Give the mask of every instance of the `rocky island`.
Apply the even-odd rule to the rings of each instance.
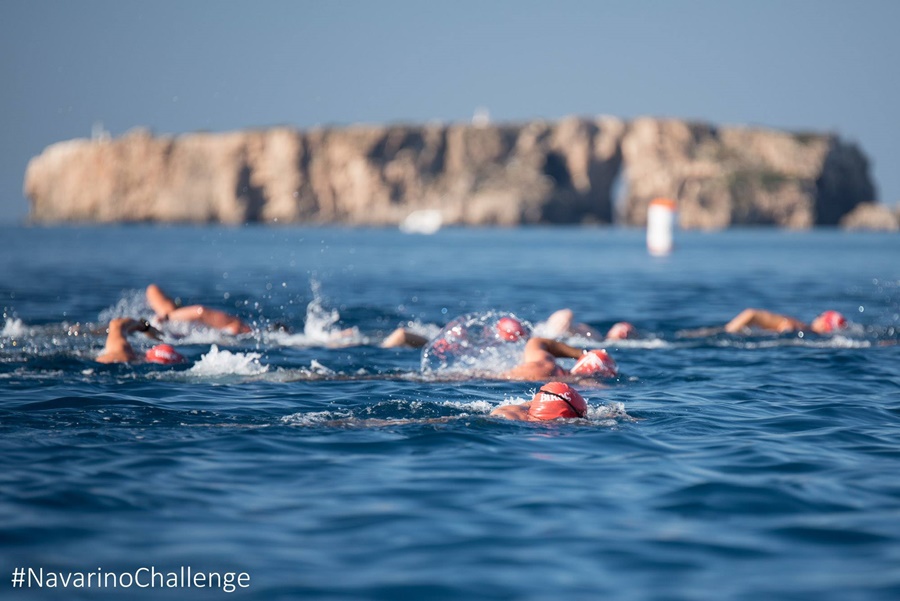
[[[449,124],[357,126],[303,130],[285,127],[222,133],[201,132],[161,137],[141,128],[114,139],[74,140],[52,144],[28,164],[24,187],[31,204],[31,222],[111,222],[332,224],[394,226],[417,210],[438,211],[445,225],[491,225],[607,223],[644,226],[649,201],[659,196],[677,199],[681,227],[711,229],[753,225],[799,228],[837,224],[858,206],[876,200],[866,157],[858,147],[832,134],[784,131],[651,118],[628,121],[606,116],[508,124]]]

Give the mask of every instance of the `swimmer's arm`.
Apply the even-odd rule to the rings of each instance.
[[[491,411],[490,416],[497,417],[517,421],[528,421],[528,411],[530,407],[530,403],[526,403],[519,405],[513,404],[500,406]]]
[[[422,336],[412,333],[401,327],[393,331],[390,335],[385,338],[381,344],[382,348],[408,347],[417,348],[422,348],[428,343],[428,339]]]
[[[526,345],[526,358],[529,350],[533,351],[538,350],[546,352],[558,358],[580,358],[585,350],[571,346],[560,341],[544,338],[531,338]]]
[[[106,343],[103,352],[97,357],[96,361],[102,363],[114,363],[129,362],[135,360],[136,356],[130,344],[127,339],[127,335],[137,331],[146,331],[150,327],[146,322],[128,318],[117,318],[110,321]]]
[[[804,324],[795,319],[782,315],[759,309],[746,309],[725,325],[725,331],[731,333],[739,333],[746,328],[756,327],[757,328],[777,332],[786,332],[804,328]]]

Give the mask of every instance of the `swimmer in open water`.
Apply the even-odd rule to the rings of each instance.
[[[837,311],[830,310],[824,312],[818,316],[808,325],[792,317],[782,315],[759,309],[748,308],[743,311],[725,325],[724,330],[729,333],[744,333],[754,328],[781,333],[805,330],[809,330],[818,334],[830,334],[847,326],[847,319]]]
[[[822,335],[830,334],[847,327],[848,323],[845,317],[837,311],[829,310],[822,313],[809,324],[792,317],[756,308],[747,308],[723,326],[680,330],[677,335],[683,337],[695,338],[726,333],[741,335],[747,335],[757,330],[779,333],[788,333],[800,331],[808,331]]]
[[[200,305],[193,305],[180,307],[155,284],[150,284],[146,290],[147,301],[160,323],[164,323],[167,321],[196,323],[234,335],[249,333],[253,330],[237,317],[219,310]]]
[[[183,362],[184,358],[168,344],[160,344],[153,347],[142,357],[137,354],[126,337],[133,333],[141,332],[156,340],[160,340],[160,333],[146,321],[129,318],[117,318],[110,321],[105,346],[100,355],[96,358],[97,362],[106,364],[117,363],[129,363],[138,362],[142,360],[154,363],[167,364],[173,364]]]
[[[550,315],[542,329],[542,334],[549,338],[560,338],[568,336],[579,336],[601,340],[612,340],[633,339],[638,337],[637,329],[631,324],[627,322],[618,322],[611,326],[605,336],[587,324],[575,322],[574,314],[571,309],[565,308],[557,311]]]
[[[543,325],[543,335],[547,338],[561,338],[567,336],[579,336],[601,340],[612,340],[633,339],[638,337],[637,329],[631,324],[627,322],[619,322],[614,324],[604,337],[599,331],[586,324],[575,322],[572,309],[565,308],[554,312]],[[421,348],[428,344],[429,338],[414,333],[402,327],[398,327],[382,341],[381,346],[385,348],[404,347]],[[518,321],[511,318],[500,318],[497,324],[498,330],[505,328],[514,328],[509,332],[513,333],[515,327],[505,320]],[[518,337],[529,335],[523,329]],[[505,338],[501,330],[500,337]]]
[[[546,338],[535,337],[527,340],[521,362],[514,368],[502,374],[504,379],[534,381],[554,377],[574,376],[579,377],[615,377],[618,373],[617,365],[605,350],[599,349],[588,350],[574,347],[562,342]],[[578,360],[573,368],[567,371],[556,363],[556,358],[572,358]]]
[[[566,383],[554,381],[543,385],[534,395],[531,401],[520,405],[505,405],[494,409],[489,415],[517,421],[548,421],[563,418],[569,419],[576,418],[585,418],[587,414],[587,404],[583,397],[572,387]]]

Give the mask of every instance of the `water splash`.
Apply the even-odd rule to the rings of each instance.
[[[28,330],[25,326],[21,319],[15,318],[7,318],[2,331],[0,331],[0,337],[9,338],[20,338],[25,336],[28,334]]]
[[[152,315],[152,311],[146,302],[145,291],[138,289],[126,291],[116,304],[101,311],[98,317],[99,322],[106,324],[112,319],[126,317],[136,317],[146,315]]]
[[[307,306],[304,324],[303,333],[292,333],[288,331],[272,331],[263,333],[262,337],[265,342],[279,346],[302,347],[326,347],[335,348],[364,345],[369,343],[369,339],[363,335],[357,327],[344,328],[340,326],[340,313],[335,309],[326,307],[325,299],[321,291],[321,285],[316,279],[312,278],[310,284],[313,297]]]
[[[502,373],[514,367],[519,361],[528,337],[526,335],[512,342],[503,339],[498,333],[496,325],[500,318],[509,316],[520,321],[529,332],[532,326],[526,321],[506,312],[489,311],[481,313],[472,313],[461,316],[449,322],[422,351],[421,368],[424,373],[455,374]]]
[[[203,355],[199,361],[189,370],[190,373],[203,376],[239,375],[246,376],[260,375],[268,370],[268,366],[260,363],[261,354],[257,353],[233,353],[227,350],[220,350],[217,345],[212,345],[209,352]]]

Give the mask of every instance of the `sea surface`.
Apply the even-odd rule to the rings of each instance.
[[[627,600],[900,600],[900,235],[822,230],[798,233],[764,229],[678,233],[672,255],[651,258],[639,230],[598,228],[445,229],[427,237],[387,229],[109,226],[0,229],[0,599],[92,599]],[[624,319],[639,328],[641,339],[610,343],[575,336],[572,345],[605,347],[619,364],[619,377],[580,389],[590,404],[588,419],[534,424],[489,417],[493,407],[529,400],[538,383],[506,381],[486,374],[449,376],[424,364],[419,349],[382,349],[379,342],[398,325],[431,337],[456,316],[514,313],[539,330],[549,314],[565,306],[598,331]],[[200,303],[234,313],[254,326],[254,333],[237,337],[168,325],[164,336],[190,360],[182,366],[96,364],[109,319],[121,316],[152,318],[143,291],[153,282],[186,304]],[[723,324],[745,307],[762,307],[809,321],[826,308],[841,311],[852,324],[838,335],[686,333]],[[248,574],[247,588],[139,586],[150,571]],[[96,576],[87,586],[15,586],[17,568]],[[138,574],[131,587],[100,588],[99,575]],[[485,361],[488,372],[521,351],[511,344],[509,357]],[[154,342],[135,334],[131,343],[142,353]]]

